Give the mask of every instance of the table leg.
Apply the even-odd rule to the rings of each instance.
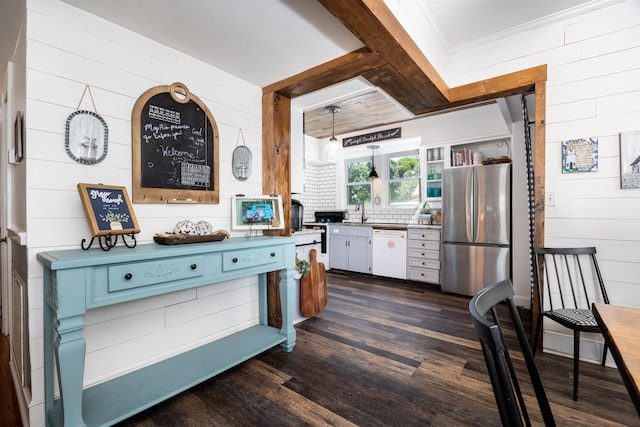
[[[70,426],[86,426],[82,414],[82,406],[83,380],[86,344],[82,335],[84,324],[83,315],[58,319],[55,349],[57,360],[57,370],[60,393],[60,402],[62,406],[62,415],[65,427]]]
[[[279,334],[286,336],[285,342],[281,343],[282,349],[288,352],[292,351],[296,342],[296,332],[293,326],[293,311],[294,289],[295,284],[294,277],[295,272],[294,268],[289,269],[284,269],[280,270],[280,293],[282,312],[282,327]]]

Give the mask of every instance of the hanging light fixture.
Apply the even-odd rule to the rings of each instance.
[[[374,158],[375,150],[375,149],[379,148],[379,145],[370,145],[366,147],[372,150],[371,169],[370,173],[369,174],[369,178],[374,179],[379,177],[379,176],[375,168]]]
[[[330,139],[329,138],[329,142],[337,142],[337,138],[335,136],[335,113],[341,112],[341,108],[337,106],[334,105],[332,106],[325,107],[325,112],[333,114],[332,115],[332,135]]]

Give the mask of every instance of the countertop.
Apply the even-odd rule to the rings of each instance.
[[[303,224],[303,227],[324,226],[332,225],[349,226],[368,226],[373,228],[382,229],[391,229],[402,230],[410,228],[433,229],[441,229],[442,226],[438,224],[430,225],[413,224],[391,223],[363,222],[365,223],[357,222],[350,222],[346,221],[341,223],[307,223]]]

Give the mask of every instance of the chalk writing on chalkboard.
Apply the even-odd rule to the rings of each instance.
[[[181,83],[175,83],[170,86],[160,86],[148,90],[139,98],[135,105],[132,119],[133,163],[133,201],[139,203],[218,203],[219,194],[218,183],[218,134],[216,124],[207,107]]]
[[[111,234],[124,234],[137,233],[140,231],[125,187],[110,186],[99,184],[91,184],[79,183],[77,187],[80,194],[84,210],[93,236],[99,236]]]

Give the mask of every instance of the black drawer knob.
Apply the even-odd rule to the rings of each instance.
[[[132,274],[130,273],[126,273],[128,274],[124,274],[126,275],[124,276],[126,280],[128,280],[132,279]]]
[[[426,254],[424,253],[420,254],[423,256]]]
[[[192,270],[194,270],[198,267],[197,266],[196,264],[191,264],[191,266],[190,266]]]
[[[273,252],[269,255],[271,255],[271,257],[275,257],[276,253],[275,255],[275,252]]]
[[[233,257],[232,262],[237,263],[238,262],[238,258],[234,258]]]

